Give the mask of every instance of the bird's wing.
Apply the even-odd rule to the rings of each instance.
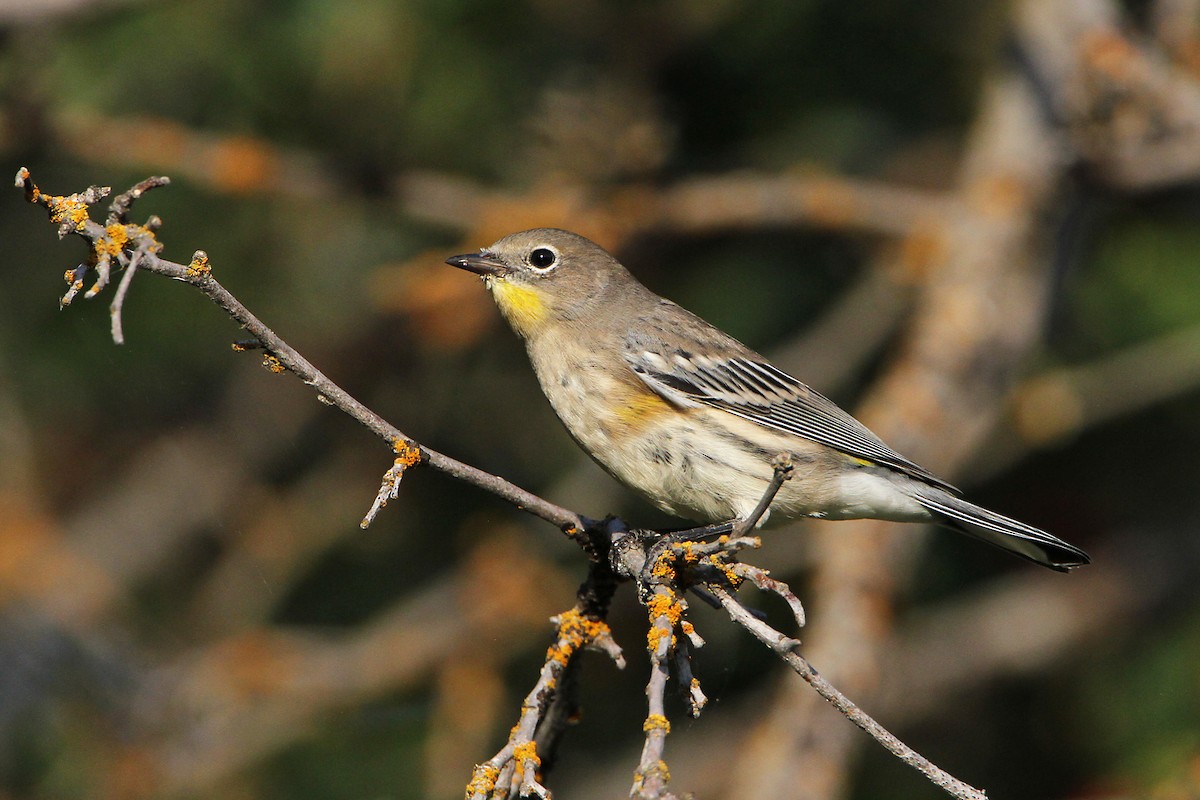
[[[702,405],[720,409],[768,428],[802,437],[835,449],[856,458],[890,467],[926,482],[957,492],[952,486],[893,450],[862,424],[825,397],[785,372],[747,351],[745,355],[723,358],[697,354],[667,346],[659,340],[633,335],[626,340],[625,358],[634,373],[649,387],[667,400],[684,407]]]

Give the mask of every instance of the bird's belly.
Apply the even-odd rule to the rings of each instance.
[[[770,465],[762,459],[715,445],[696,429],[704,423],[694,415],[682,413],[677,418],[650,426],[638,435],[614,436],[604,457],[596,458],[614,477],[637,490],[662,509],[677,516],[702,522],[720,521],[747,515],[766,489],[772,473]]]
[[[630,426],[620,420],[594,418],[570,430],[578,441],[607,472],[670,514],[701,522],[713,522],[749,516],[764,494],[773,475],[772,459],[787,451],[794,462],[793,477],[782,488],[771,508],[777,520],[801,516],[825,516],[835,498],[825,454],[810,443],[790,437],[782,438],[765,429],[710,408],[684,409],[668,407],[670,411]]]
[[[633,382],[615,379],[597,364],[582,362],[567,370],[548,368],[561,363],[534,358],[535,368],[556,413],[576,442],[606,471],[668,513],[705,523],[748,517],[763,496],[773,475],[772,461],[778,454],[789,453],[794,465],[791,479],[782,485],[769,512],[776,522],[800,516],[840,519],[875,517],[909,520],[921,512],[917,505],[846,456],[804,439],[780,433],[714,408],[679,408]]]

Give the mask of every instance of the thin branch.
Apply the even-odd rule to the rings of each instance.
[[[558,750],[568,727],[574,723],[579,713],[577,690],[581,658],[568,658],[559,680],[557,688],[537,730],[535,742],[543,767],[543,774],[549,774],[557,760]],[[575,609],[584,619],[598,621],[605,619],[618,583],[606,558],[589,561],[588,575],[578,589]],[[626,664],[621,649],[611,635],[611,631],[606,628],[587,645],[606,654],[622,670]]]
[[[133,278],[136,273],[138,266],[145,252],[140,246],[131,256],[119,283],[110,307],[111,333],[114,343],[121,346],[125,343],[122,320],[124,302]]]
[[[745,608],[723,587],[710,586],[710,590],[719,598],[731,618],[778,654],[799,676],[813,687],[820,696],[905,763],[919,771],[933,783],[960,800],[986,800],[986,794],[949,774],[903,743],[816,672],[808,662],[795,651],[799,641],[784,635],[759,620]]]
[[[592,547],[587,535],[588,521],[576,513],[548,501],[504,479],[419,444],[349,394],[325,375],[252,313],[215,279],[206,253],[198,251],[187,266],[161,258],[157,252],[161,247],[149,226],[126,226],[135,230],[126,234],[130,242],[145,249],[138,268],[190,284],[199,290],[251,334],[280,366],[295,375],[315,390],[322,401],[339,409],[387,442],[399,453],[401,448],[417,450],[421,462],[449,475],[499,496],[517,507],[556,525],[588,550]],[[108,188],[92,187],[83,193],[62,197],[43,195],[33,182],[27,169],[23,168],[17,173],[16,186],[23,188],[28,201],[46,206],[53,221],[60,223],[60,237],[73,233],[85,238],[94,250],[112,245],[105,227],[88,218],[88,207],[108,194]],[[124,214],[144,189],[145,182],[122,196],[121,205]],[[82,286],[83,272],[76,270],[71,274],[69,298]],[[157,185],[162,185],[162,179],[149,179]]]
[[[520,717],[504,747],[492,758],[476,767],[467,788],[468,800],[485,800],[498,796],[510,796],[515,792],[524,797],[535,795],[542,798],[550,798],[550,792],[540,782],[542,762],[537,750],[536,734],[568,665],[584,647],[595,647],[611,656],[619,668],[625,663],[606,623],[586,616],[581,605],[575,607],[553,619],[557,627],[555,642],[548,649],[537,681],[523,702]]]
[[[670,723],[665,712],[665,694],[669,676],[669,664],[676,625],[680,620],[684,607],[682,601],[671,587],[661,584],[654,587],[647,604],[652,622],[648,634],[648,649],[650,657],[650,675],[646,690],[648,706],[643,728],[645,739],[630,796],[644,800],[660,800],[671,796],[667,791],[670,775],[664,757],[666,738],[670,731]]]

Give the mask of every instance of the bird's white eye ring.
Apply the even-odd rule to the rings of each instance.
[[[558,255],[557,251],[547,245],[542,245],[535,248],[528,254],[527,261],[531,268],[536,271],[546,273],[558,265]]]

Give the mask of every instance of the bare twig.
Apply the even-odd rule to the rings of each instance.
[[[385,506],[389,500],[394,499],[398,496],[400,482],[406,470],[413,465],[420,463],[421,454],[419,449],[398,441],[396,445],[397,456],[392,466],[385,474],[381,482],[381,486],[371,507],[360,524],[361,528],[366,529],[373,521],[378,512]]]
[[[215,279],[207,256],[199,250],[188,265],[168,261],[158,255],[159,246],[152,229],[144,226],[131,226],[121,252],[128,247],[146,247],[138,268],[191,284],[203,293],[252,335],[278,364],[314,389],[323,401],[338,408],[387,442],[398,452],[403,448],[417,450],[421,462],[458,479],[486,490],[530,513],[556,525],[588,550],[591,545],[586,536],[587,521],[576,513],[556,505],[506,480],[419,444],[349,394],[326,376],[253,314]],[[108,188],[92,187],[84,193],[61,197],[43,195],[33,182],[28,171],[23,167],[17,174],[17,185],[23,188],[28,200],[48,207],[52,221],[60,223],[60,237],[74,232],[88,241],[93,250],[114,246],[105,228],[88,217],[88,207],[110,193]],[[82,286],[83,273],[77,269],[71,276],[71,289],[65,302]],[[122,203],[125,212],[140,193],[136,187]]]
[[[953,777],[907,746],[867,714],[816,672],[806,660],[794,651],[800,642],[784,635],[757,619],[722,587],[711,587],[733,620],[744,627],[779,655],[797,674],[814,688],[819,695],[901,760],[919,771],[933,783],[960,800],[986,800],[985,793]]]
[[[140,247],[130,256],[129,263],[119,283],[110,307],[111,327],[111,333],[114,343],[121,345],[125,343],[122,321],[122,314],[124,302],[144,251]]]

